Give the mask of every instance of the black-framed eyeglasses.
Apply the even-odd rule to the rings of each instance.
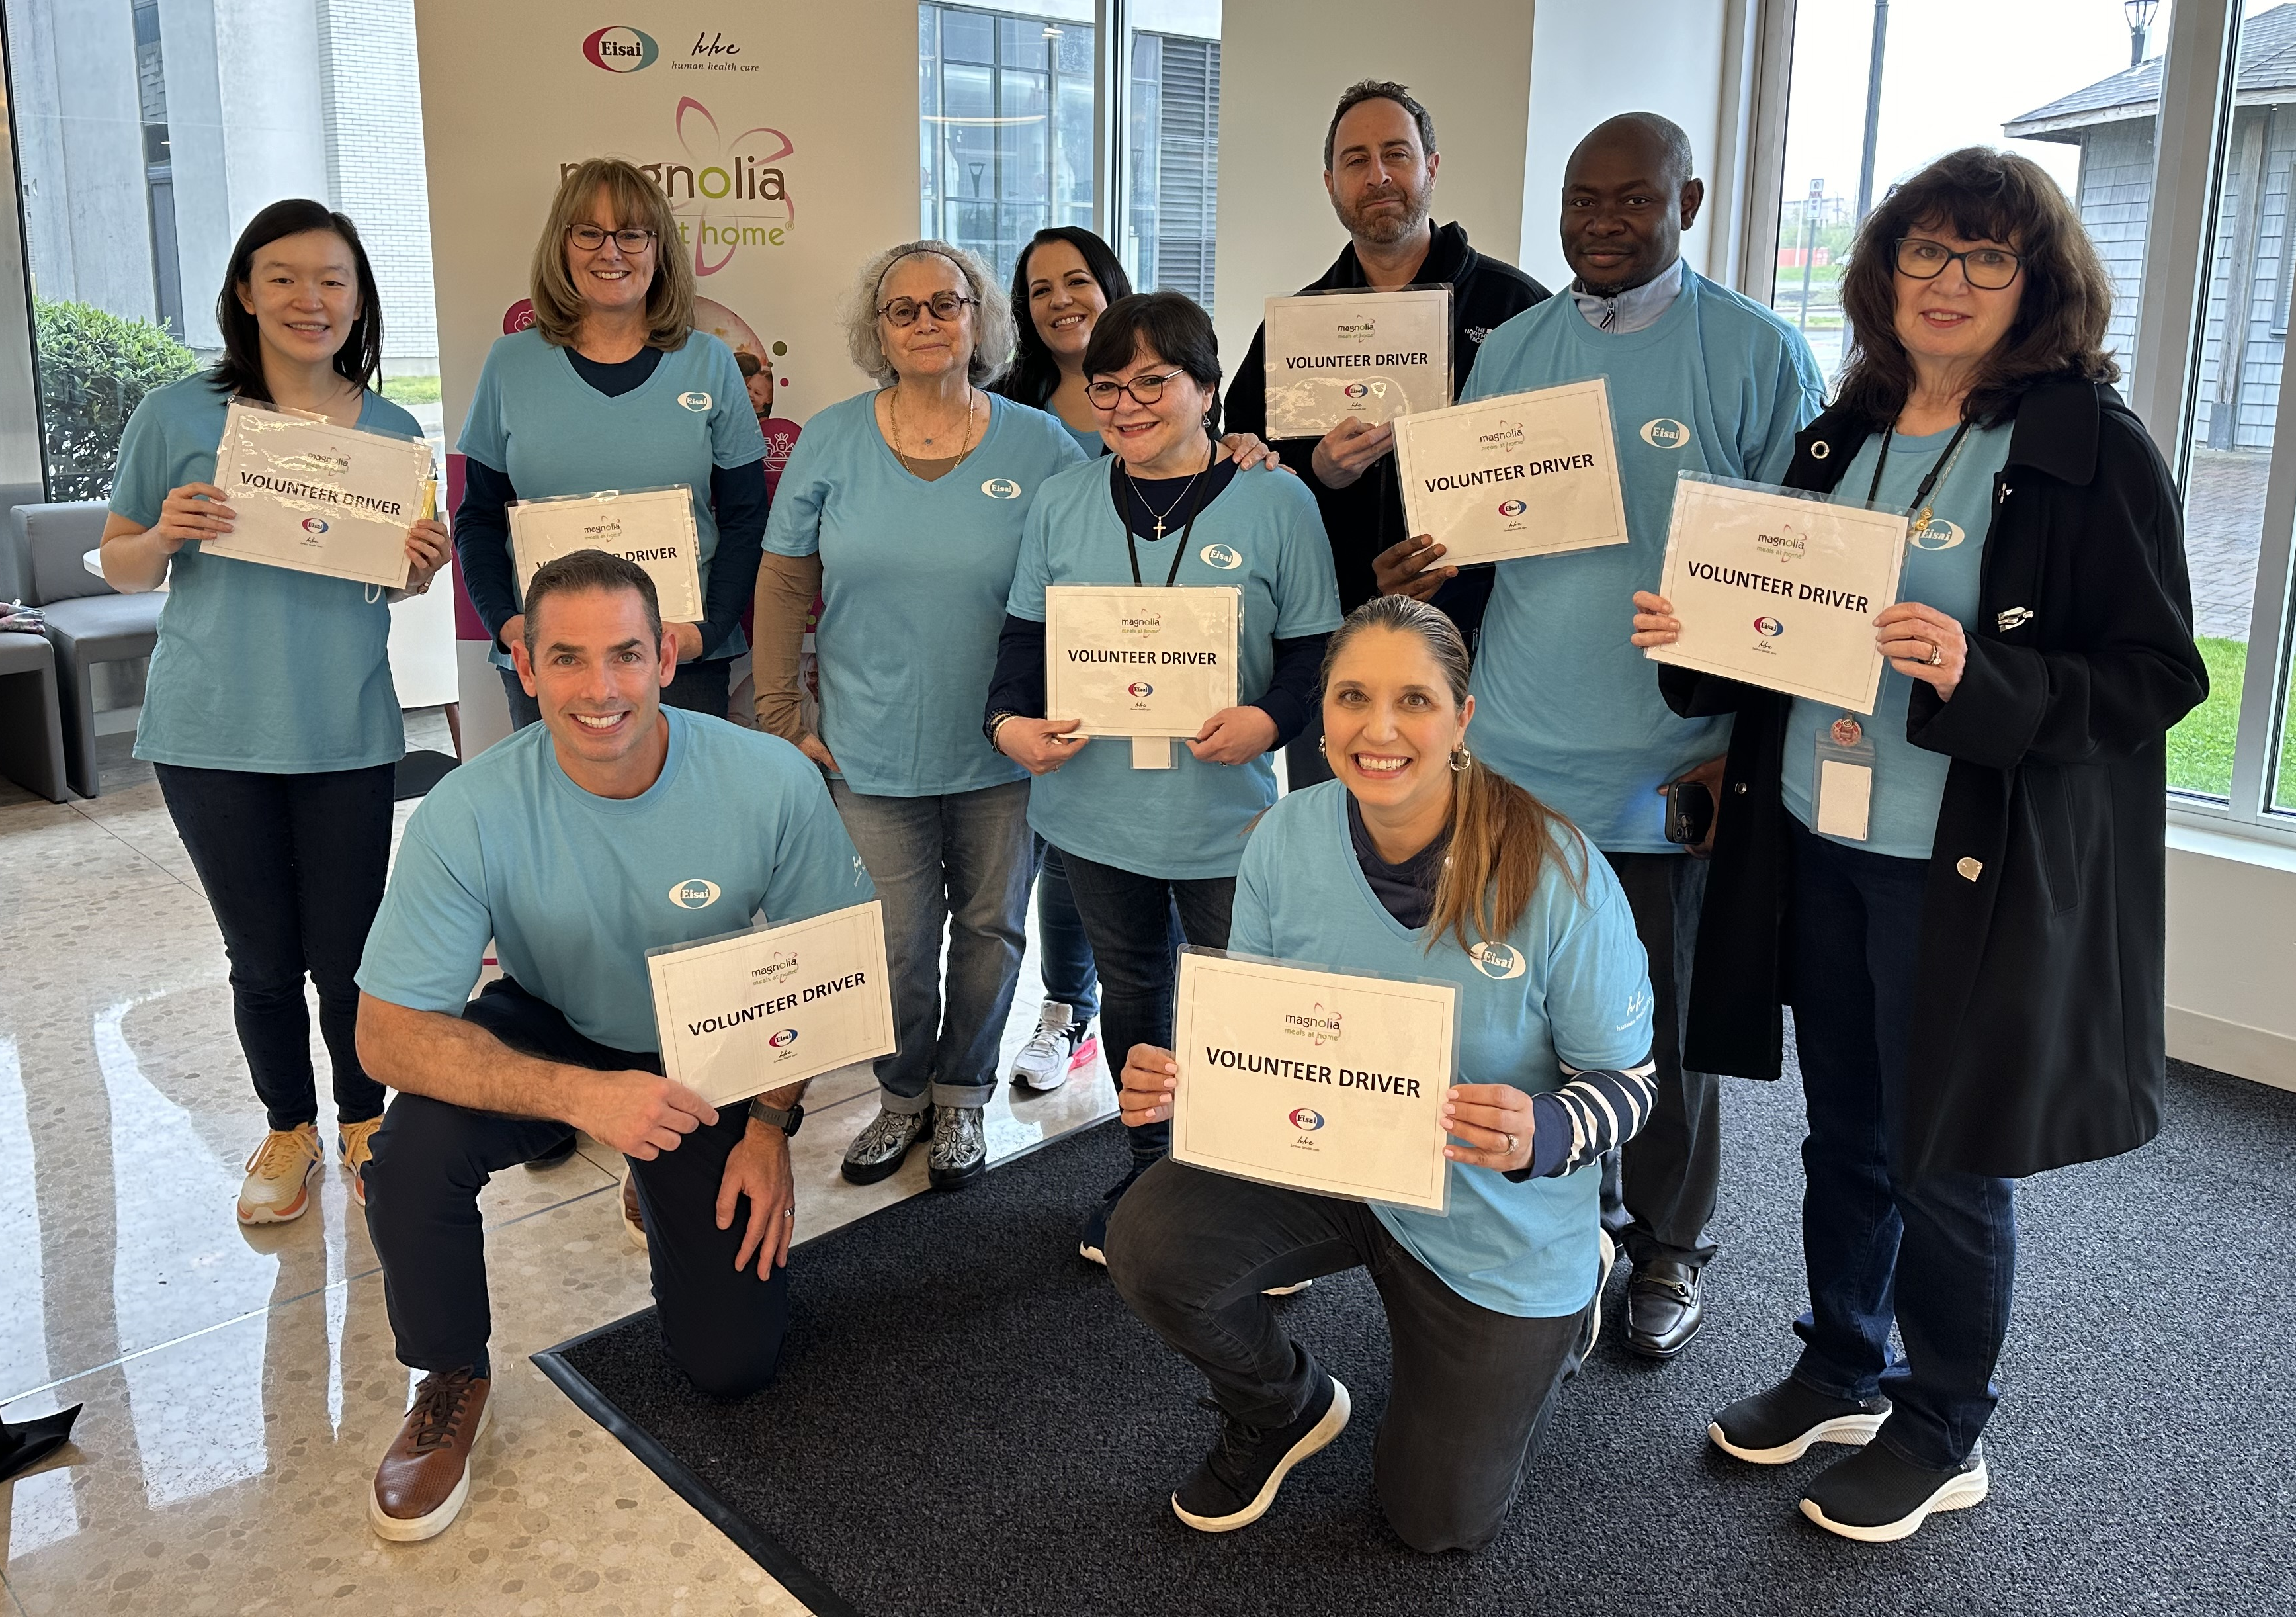
[[[935,320],[944,323],[954,322],[964,309],[978,306],[980,300],[951,291],[941,291],[922,303],[906,298],[891,299],[878,309],[878,314],[898,328],[914,324],[922,311],[929,309]]]
[[[1912,278],[1926,280],[1937,277],[1951,264],[1959,260],[1968,284],[1976,290],[2004,291],[2014,282],[2021,267],[2021,256],[2005,248],[1981,247],[1957,252],[1931,239],[1911,237],[1899,239],[1895,249],[1897,271]]]
[[[577,246],[586,251],[594,251],[601,250],[610,237],[623,253],[634,256],[643,252],[656,240],[656,232],[636,227],[627,227],[609,232],[593,225],[583,224],[568,226],[568,237]]]
[[[1096,409],[1104,413],[1112,412],[1119,407],[1119,397],[1128,395],[1143,406],[1152,406],[1159,401],[1165,388],[1173,379],[1185,373],[1183,368],[1177,367],[1165,373],[1139,375],[1126,382],[1105,380],[1092,382],[1085,390],[1088,401]]]

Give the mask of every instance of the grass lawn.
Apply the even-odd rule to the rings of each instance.
[[[437,403],[441,398],[440,379],[435,375],[387,377],[381,382],[380,390],[385,398],[402,406]]]
[[[2169,735],[2168,776],[2170,787],[2221,798],[2228,796],[2247,650],[2245,642],[2202,636],[2197,642],[2210,675],[2210,693],[2206,702],[2185,718]],[[2276,795],[2284,804],[2296,798],[2296,726],[2290,726],[2284,741]]]

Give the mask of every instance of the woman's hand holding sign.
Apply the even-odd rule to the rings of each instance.
[[[1177,1063],[1170,1050],[1143,1044],[1132,1047],[1119,1076],[1119,1113],[1126,1127],[1137,1127],[1170,1118],[1177,1085]]]
[[[1967,642],[1962,625],[1947,614],[1918,603],[1903,602],[1882,610],[1875,618],[1877,645],[1898,671],[1933,685],[1941,700],[1950,700],[1966,667]]]
[[[1077,719],[1050,720],[1015,715],[1002,721],[996,730],[995,747],[1037,776],[1057,771],[1089,738],[1071,735],[1081,721]]]
[[[1242,705],[1222,710],[1208,718],[1196,735],[1185,742],[1192,754],[1201,760],[1232,766],[1249,763],[1273,747],[1278,731],[1275,720],[1258,706]]]
[[[1448,1093],[1440,1115],[1446,1131],[1464,1145],[1444,1146],[1444,1155],[1452,1161],[1503,1172],[1521,1170],[1531,1162],[1535,1128],[1531,1096],[1508,1084],[1456,1085]]]
[[[1636,610],[1633,619],[1635,633],[1630,636],[1632,644],[1641,648],[1674,644],[1679,639],[1681,621],[1673,615],[1673,607],[1666,598],[1647,591],[1636,591],[1632,597]]]

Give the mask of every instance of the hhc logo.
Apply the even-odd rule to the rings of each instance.
[[[702,878],[690,878],[673,886],[668,892],[669,900],[677,907],[691,910],[707,908],[719,898],[721,890],[717,883]]]
[[[1311,1132],[1324,1128],[1326,1120],[1319,1113],[1308,1108],[1299,1108],[1289,1113],[1289,1120],[1294,1127],[1303,1131]]]
[[[582,42],[583,55],[594,66],[613,73],[633,73],[652,64],[660,54],[658,44],[652,37],[635,28],[615,24],[594,31]]]
[[[1640,435],[1645,442],[1656,447],[1671,449],[1685,447],[1691,439],[1690,431],[1683,423],[1669,418],[1658,418],[1644,424],[1640,430]]]
[[[329,524],[322,519],[314,517],[305,519],[300,525],[307,531],[313,534],[324,534],[329,531]]]
[[[1126,687],[1128,694],[1136,698],[1144,698],[1152,694],[1153,686],[1146,682],[1133,682]]]
[[[1522,515],[1528,508],[1523,501],[1511,499],[1501,503],[1497,508],[1500,514],[1510,518]]]
[[[771,1035],[767,1041],[770,1047],[776,1049],[782,1049],[794,1044],[799,1039],[799,1031],[793,1029],[784,1029]]]
[[[1775,638],[1784,633],[1784,625],[1777,619],[1768,616],[1759,616],[1753,621],[1753,626],[1759,634],[1767,638]]]

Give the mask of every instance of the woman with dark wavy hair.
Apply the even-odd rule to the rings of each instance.
[[[1659,676],[1677,712],[1735,714],[1689,1014],[1686,1065],[1760,1079],[1780,1073],[1782,1005],[1791,1005],[1808,1119],[1803,1226],[1810,1307],[1794,1324],[1805,1347],[1788,1376],[1716,1416],[1710,1439],[1741,1460],[1784,1465],[1820,1441],[1864,1445],[1808,1485],[1800,1509],[1827,1531],[1869,1542],[1906,1538],[1932,1512],[1976,1505],[1990,1489],[1982,1442],[2012,1301],[2016,1178],[2133,1150],[2158,1131],[2164,1081],[2165,735],[2208,691],[2193,630],[2177,493],[2155,445],[2112,387],[2119,370],[2103,347],[2113,291],[2092,244],[2056,184],[2028,159],[1976,146],[1944,156],[1896,189],[1861,226],[1841,292],[1855,345],[1834,405],[1800,434],[1787,485],[1911,513],[1900,600],[1874,619],[1888,669],[1871,717],[1678,669]],[[1637,594],[1635,644],[1669,644],[1680,625],[1666,600]]]

